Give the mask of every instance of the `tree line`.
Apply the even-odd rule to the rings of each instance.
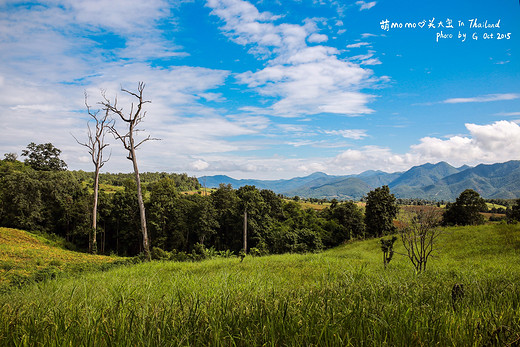
[[[387,186],[377,188],[367,194],[364,210],[353,202],[334,202],[321,210],[304,209],[300,203],[287,199],[269,190],[260,190],[253,186],[245,186],[235,190],[229,185],[222,185],[209,195],[182,193],[188,186],[191,190],[200,187],[194,178],[183,175],[155,173],[143,176],[148,178],[143,190],[151,246],[163,250],[189,253],[201,246],[221,251],[230,251],[236,254],[244,248],[244,213],[247,209],[247,250],[260,254],[315,251],[336,246],[346,241],[357,238],[379,237],[395,233],[399,225],[395,221],[399,210],[396,199]],[[88,249],[91,224],[93,195],[91,184],[93,174],[80,171],[70,171],[48,167],[43,171],[41,162],[33,167],[30,160],[20,162],[10,154],[0,162],[0,222],[2,226],[58,234],[80,249]],[[135,180],[129,175],[107,175],[123,189],[109,193],[101,189],[99,193],[97,224],[99,236],[98,249],[101,253],[133,256],[143,251],[143,247]],[[444,224],[477,224],[483,222],[480,212],[486,203],[475,191],[466,190],[454,203],[450,204],[444,214]],[[508,215],[520,220],[520,204],[515,204]]]
[[[197,244],[218,250],[229,250],[236,253],[243,249],[243,215],[247,207],[248,249],[263,253],[306,252],[335,246],[349,239],[366,236],[362,209],[352,202],[340,203],[320,211],[304,209],[296,201],[289,201],[269,190],[260,190],[252,185],[234,189],[229,185],[222,185],[207,196],[199,194],[182,194],[186,181],[175,178],[188,176],[171,174],[163,175],[152,175],[157,178],[144,186],[145,205],[151,246],[170,251],[191,252]],[[89,233],[91,226],[93,193],[87,182],[85,172],[46,170],[36,170],[28,164],[15,160],[3,159],[0,165],[0,222],[3,226],[57,234],[81,249],[88,249]],[[111,194],[100,189],[97,210],[98,250],[104,254],[135,255],[143,251],[139,212],[135,180],[125,177],[121,184],[123,188]]]

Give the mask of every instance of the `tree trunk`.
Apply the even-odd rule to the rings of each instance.
[[[144,202],[142,194],[140,179],[136,156],[135,154],[135,150],[132,146],[131,153],[131,157],[133,164],[137,189],[137,195],[140,213],[141,226],[141,230],[143,238],[143,248],[146,256],[148,260],[151,260],[150,248],[149,247],[149,242],[146,223],[146,218]]]
[[[98,201],[99,179],[99,168],[100,167],[96,166],[94,182],[94,202],[93,207],[92,220],[91,241],[89,246],[91,254],[96,254],[97,252],[97,209]]]
[[[127,118],[122,112],[122,107],[120,110],[117,106],[117,97],[113,105],[111,103],[102,92],[105,102],[100,103],[107,109],[107,115],[109,111],[118,115],[129,126],[128,133],[124,135],[119,134],[112,123],[110,127],[111,131],[117,139],[118,139],[122,142],[124,147],[129,153],[128,159],[132,160],[137,188],[137,195],[140,213],[141,229],[143,240],[142,244],[139,243],[142,247],[148,260],[151,260],[151,256],[149,243],[149,239],[147,231],[145,208],[141,188],[140,178],[138,168],[136,156],[136,150],[142,143],[153,139],[149,136],[136,144],[134,142],[134,136],[139,130],[135,128],[142,120],[146,113],[142,109],[143,105],[152,101],[143,100],[143,92],[145,85],[143,82],[139,82],[138,87],[138,92],[134,93],[122,88],[121,90],[137,98],[139,102],[134,110],[134,104],[132,104],[129,116]]]
[[[244,218],[243,235],[243,246],[244,254],[247,254],[247,209],[245,209],[244,212]]]

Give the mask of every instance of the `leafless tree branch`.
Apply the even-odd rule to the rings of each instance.
[[[89,248],[92,253],[96,253],[97,251],[96,231],[97,225],[97,210],[99,179],[99,174],[100,170],[111,157],[111,152],[107,159],[104,158],[103,153],[105,149],[109,144],[105,142],[105,137],[107,130],[114,126],[114,121],[108,117],[110,114],[108,109],[104,109],[104,115],[100,115],[100,110],[93,111],[91,107],[88,103],[88,96],[85,91],[84,95],[87,111],[91,118],[87,123],[87,142],[81,142],[72,134],[77,143],[87,148],[95,167],[94,188],[94,197],[92,226],[92,230],[89,236]],[[103,90],[101,93],[104,99],[107,100]],[[91,122],[95,124],[95,129],[91,126]]]
[[[128,131],[124,134],[120,133],[116,128],[114,122],[110,125],[109,130],[117,140],[121,141],[124,147],[128,152],[127,158],[132,161],[134,170],[137,187],[137,195],[140,213],[141,223],[141,230],[143,237],[143,246],[146,256],[151,260],[146,220],[145,208],[142,193],[136,155],[136,151],[141,144],[150,140],[159,140],[150,136],[150,135],[136,144],[134,136],[142,130],[136,128],[146,115],[146,111],[143,111],[143,105],[152,102],[143,98],[143,92],[146,85],[142,82],[138,83],[137,93],[128,90],[121,87],[121,90],[137,99],[137,106],[131,103],[129,112],[127,118],[122,108],[118,108],[117,103],[117,96],[112,104],[103,90],[102,95],[104,100],[101,104],[108,114],[110,112],[118,115],[120,119],[128,125]]]

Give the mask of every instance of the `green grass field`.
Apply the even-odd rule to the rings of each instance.
[[[98,255],[93,255],[76,252],[65,249],[64,240],[50,235],[37,235],[16,229],[4,228],[0,228],[0,291],[4,291],[8,287],[14,284],[21,284],[35,280],[41,280],[48,276],[53,277],[62,272],[66,273],[81,272],[91,269],[97,269],[105,267],[114,262],[121,262],[124,258],[110,257]]]
[[[179,345],[208,346],[350,346],[415,346],[426,345],[457,346],[518,345],[520,341],[520,225],[488,225],[476,227],[447,228],[439,241],[436,257],[432,259],[426,272],[417,275],[406,258],[396,255],[384,271],[378,240],[357,241],[319,254],[291,254],[256,258],[246,257],[243,262],[236,258],[218,258],[196,263],[155,262],[122,266],[103,272],[92,272],[35,283],[0,295],[0,345],[101,346],[175,346]],[[454,303],[451,296],[452,286],[457,283],[464,284],[464,297]],[[399,244],[396,252],[404,252]]]

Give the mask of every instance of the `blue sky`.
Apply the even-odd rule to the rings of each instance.
[[[85,90],[92,107],[101,100],[101,89],[112,99],[117,95],[120,104],[127,110],[132,100],[120,91],[121,86],[135,91],[138,81],[146,82],[147,113],[140,136],[152,135],[162,140],[146,143],[137,151],[141,171],[185,172],[195,176],[224,174],[237,178],[275,179],[302,176],[318,171],[334,174],[349,174],[377,168],[391,173],[429,162],[445,161],[456,166],[520,159],[520,6],[517,0],[478,1],[352,1],[318,0],[255,1],[231,0],[153,1],[115,0],[57,0],[26,2],[3,0],[0,4],[0,119],[3,125],[0,140],[0,153],[21,152],[29,142],[52,143],[59,148],[70,169],[94,170],[87,153],[72,137],[85,138],[87,116],[84,100]],[[109,137],[112,157],[103,169],[112,172],[129,172],[133,169],[119,143]]]

